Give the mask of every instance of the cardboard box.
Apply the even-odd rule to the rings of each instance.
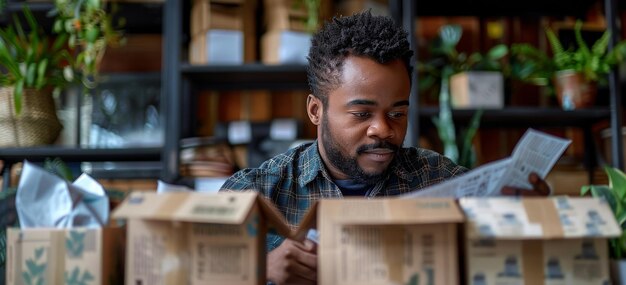
[[[349,16],[361,12],[365,11],[370,10],[373,15],[390,16],[389,5],[389,1],[385,0],[344,0],[338,3],[338,9],[342,15]]]
[[[311,43],[311,35],[307,33],[297,32],[285,30],[273,30],[275,31],[270,31],[263,35],[261,40],[262,48],[262,62],[265,64],[307,64],[307,58]]]
[[[114,218],[127,219],[127,251],[126,284],[265,284],[266,265],[265,240],[268,224],[274,225],[278,233],[291,237],[291,232],[281,216],[271,204],[254,192],[244,192],[211,194],[203,193],[171,193],[159,194],[148,192],[137,192],[132,194],[113,213]]]
[[[559,195],[580,196],[580,190],[582,186],[591,184],[589,177],[589,171],[582,166],[571,166],[559,165],[557,164],[548,174],[544,180],[549,184],[553,191],[553,195]],[[597,169],[593,172],[597,173],[599,172],[600,176],[604,175],[606,177],[602,169]],[[597,180],[599,179],[594,179],[594,184],[604,184]]]
[[[530,284],[534,285],[547,284],[609,284],[608,238],[620,236],[621,232],[607,203],[603,200],[590,198],[571,198],[562,197],[517,199],[513,198],[464,198],[459,201],[468,219],[466,223],[467,275],[467,284]]]
[[[457,224],[463,222],[463,215],[453,199],[434,198],[430,199],[351,199],[319,200],[307,214],[294,238],[303,240],[307,229],[317,227],[320,235],[320,243],[318,249],[318,282],[323,285],[374,284],[458,284],[459,279],[458,262]]]
[[[307,26],[308,10],[305,1],[285,0],[264,0],[265,8],[265,14],[266,30],[270,31],[275,30],[288,30],[300,32],[308,32]]]
[[[123,229],[108,227],[93,229],[82,228],[72,229],[29,229],[7,228],[7,252],[6,285],[36,284],[123,284]]]
[[[194,0],[191,9],[191,23],[190,27],[192,36],[196,36],[210,29],[243,30],[243,5],[235,5],[215,3],[215,1],[205,0]]]
[[[257,61],[256,11],[256,0],[195,0],[192,5],[190,26],[192,37],[189,49],[189,61],[193,64],[205,64],[209,63],[224,64],[240,64],[244,62],[249,63]]]
[[[500,72],[478,71],[470,71],[456,74],[450,77],[450,87],[451,103],[454,108],[483,108],[500,109],[504,107],[504,88],[503,77]]]
[[[600,135],[602,140],[602,144],[603,156],[607,164],[612,165],[612,141],[611,143],[612,137],[612,132],[611,128],[601,130]],[[622,149],[626,149],[626,127],[621,127],[622,141]],[[626,161],[626,152],[624,152],[623,157],[624,161]]]
[[[208,30],[208,32],[192,37],[189,50],[189,60],[191,64],[225,64],[238,65],[244,63],[244,39],[243,32],[232,30]]]

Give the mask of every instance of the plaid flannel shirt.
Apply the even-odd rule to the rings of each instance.
[[[273,202],[286,219],[292,228],[296,228],[302,218],[313,203],[322,198],[343,198],[341,191],[331,178],[322,161],[318,151],[318,145],[316,141],[289,150],[266,161],[258,168],[252,168],[244,169],[236,173],[223,184],[221,191],[255,190],[261,193],[268,199]],[[457,165],[445,157],[433,151],[417,148],[402,148],[392,163],[385,179],[378,182],[368,197],[392,196],[410,192],[435,184],[463,173],[468,170]],[[268,252],[280,245],[284,238],[276,234],[269,233],[267,237],[267,248]]]

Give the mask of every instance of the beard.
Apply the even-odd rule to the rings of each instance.
[[[355,181],[355,182],[370,185],[374,184],[383,178],[386,173],[386,169],[377,173],[369,173],[359,166],[356,157],[352,157],[348,154],[344,154],[336,142],[331,132],[326,114],[323,115],[322,122],[322,135],[321,140],[329,160],[329,163]],[[393,150],[395,155],[399,148],[397,145],[384,141],[378,141],[377,143],[366,145],[362,145],[358,147],[356,153],[358,155],[367,150],[379,148],[385,148]]]

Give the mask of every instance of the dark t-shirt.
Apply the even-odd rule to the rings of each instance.
[[[334,180],[335,184],[339,187],[341,191],[343,196],[352,196],[365,197],[369,191],[373,189],[375,185],[370,185],[362,183],[357,182],[351,179],[347,179],[345,180]]]

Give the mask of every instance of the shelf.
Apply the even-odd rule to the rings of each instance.
[[[57,157],[66,162],[99,161],[159,161],[161,158],[161,148],[139,148],[107,149],[101,148],[95,149],[64,147],[33,147],[29,148],[0,148],[0,160],[10,163],[13,162],[20,162],[25,159],[31,161],[43,161],[47,158],[53,158]]]
[[[82,163],[81,169],[93,177],[99,179],[156,179],[160,178],[161,170],[162,166],[160,161],[156,161],[118,162],[120,161],[112,162],[92,162]]]
[[[481,0],[480,0],[449,0],[445,1],[422,1],[416,4],[416,16],[464,16],[487,17],[512,16],[570,16],[583,17],[588,9],[597,0],[572,0],[565,4],[561,1],[530,0],[522,1]]]
[[[118,2],[112,1],[108,5],[117,5],[117,11],[112,19],[115,26],[119,19],[123,18],[126,23],[122,28],[125,34],[158,34],[162,33],[163,11],[163,3],[148,3],[126,2]],[[47,15],[54,7],[53,2],[33,2],[13,1],[9,0],[4,12],[0,14],[0,24],[8,24],[12,23],[12,19],[10,15],[16,13],[20,15],[24,5],[27,4],[35,16],[41,27],[52,27],[54,18]]]
[[[582,109],[570,111],[554,108],[526,107],[511,107],[497,110],[485,110],[481,120],[480,128],[499,127],[555,127],[578,126],[589,126],[601,120],[608,120],[611,114],[609,108],[600,108]],[[430,122],[429,118],[438,115],[439,109],[436,107],[424,107],[419,110],[420,121]],[[455,121],[463,121],[468,122],[474,114],[476,110],[458,110],[453,110],[453,117]]]
[[[255,64],[233,65],[198,65],[182,64],[181,69],[183,77],[193,81],[193,84],[206,88],[222,90],[238,90],[257,89],[280,90],[308,90],[308,86],[305,65],[271,65]]]

